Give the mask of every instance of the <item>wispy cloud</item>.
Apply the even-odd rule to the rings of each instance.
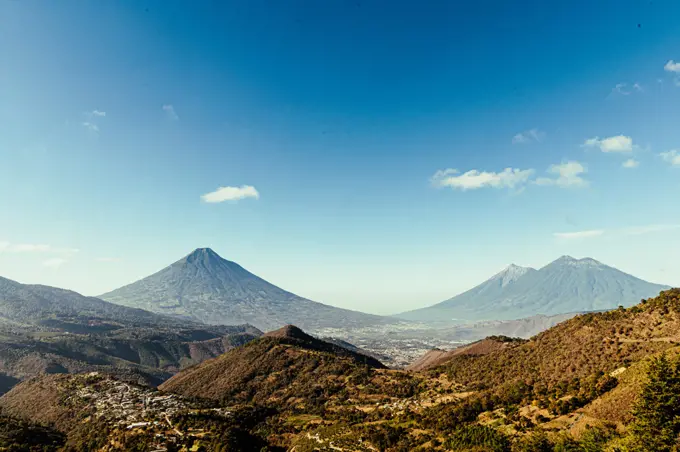
[[[629,236],[636,235],[640,235],[652,233],[669,231],[673,230],[680,229],[680,224],[653,224],[655,225],[638,226],[625,228],[619,231],[624,235]]]
[[[215,191],[202,195],[201,200],[207,203],[219,203],[227,201],[237,201],[246,198],[252,198],[259,199],[259,193],[253,186],[243,185],[244,186],[236,187],[230,186],[220,187]]]
[[[639,166],[640,162],[634,159],[628,159],[622,163],[622,166],[625,168],[631,169],[636,168]]]
[[[604,234],[606,232],[603,230],[584,230],[586,231],[566,232],[553,233],[554,236],[560,239],[568,240],[589,238],[598,237]]]
[[[527,131],[521,132],[515,135],[512,139],[512,144],[523,144],[533,142],[539,142],[544,139],[546,134],[538,129],[534,128]]]
[[[120,258],[112,257],[99,257],[94,260],[97,262],[105,263],[120,262],[121,260]]]
[[[680,62],[675,62],[675,61],[671,59],[665,64],[664,69],[665,71],[670,72],[676,73],[680,73]]]
[[[669,150],[671,151],[664,152],[659,154],[662,158],[665,161],[669,163],[674,166],[680,166],[680,151],[676,150]]]
[[[642,235],[654,233],[658,233],[680,229],[680,224],[653,224],[651,225],[637,226],[614,229],[599,229],[569,232],[565,232],[553,233],[553,236],[559,239],[566,240],[594,238],[603,236],[614,237],[625,237]]]
[[[176,120],[180,119],[176,112],[174,107],[170,104],[166,104],[162,106],[163,111],[165,111],[167,117],[172,120]]]
[[[564,188],[579,187],[584,187],[589,185],[588,181],[583,178],[582,174],[586,173],[587,169],[579,162],[575,161],[570,161],[552,165],[548,168],[547,172],[556,176],[552,178],[546,177],[537,178],[535,182],[538,185],[553,185]]]
[[[83,122],[82,125],[90,131],[96,133],[100,132],[99,131],[99,126],[91,122]]]
[[[618,135],[602,139],[596,137],[588,139],[584,142],[583,147],[598,147],[603,153],[632,152],[636,146],[634,145],[631,137],[622,135]]]
[[[7,250],[11,252],[20,253],[33,253],[37,252],[41,253],[48,252],[53,248],[51,246],[43,244],[10,244]]]
[[[643,92],[643,87],[639,83],[635,83],[631,85],[627,83],[618,83],[612,90],[612,94],[618,94],[626,96],[631,94],[635,92]]]
[[[46,267],[55,268],[61,267],[67,263],[68,263],[68,260],[63,258],[51,258],[44,261],[43,261],[42,265]]]
[[[534,173],[533,169],[520,170],[520,169],[507,168],[500,172],[492,172],[473,170],[468,171],[462,174],[456,169],[439,170],[431,177],[431,183],[437,187],[448,187],[465,191],[489,187],[498,189],[519,187],[527,183],[530,178]]]
[[[104,117],[106,116],[106,112],[98,110],[95,109],[89,113],[90,116],[99,117]]]

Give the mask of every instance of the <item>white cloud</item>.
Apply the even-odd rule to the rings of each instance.
[[[559,164],[551,165],[546,172],[556,175],[558,177],[552,178],[543,177],[536,179],[535,183],[538,185],[553,185],[561,187],[583,187],[588,185],[588,181],[584,180],[581,175],[587,172],[587,169],[580,163],[576,161],[570,161]]]
[[[546,134],[538,129],[534,128],[527,131],[521,132],[515,135],[512,139],[512,144],[522,144],[532,142],[539,142],[544,139]]]
[[[55,268],[60,267],[64,265],[69,262],[66,259],[62,258],[51,258],[44,261],[43,261],[42,265],[46,267]]]
[[[598,147],[601,151],[606,153],[625,152],[632,152],[636,146],[634,145],[631,137],[622,135],[618,135],[602,139],[598,137],[591,138],[586,140],[583,145],[585,147]]]
[[[439,170],[432,176],[431,180],[432,184],[438,187],[450,187],[454,189],[460,189],[464,191],[488,187],[497,188],[514,188],[525,184],[534,173],[533,169],[522,170],[510,168],[506,168],[501,173],[471,170],[459,175],[459,170],[453,169]]]
[[[674,166],[680,166],[680,151],[676,150],[669,150],[671,151],[664,152],[659,154],[662,158],[665,161],[669,163]]]
[[[75,248],[63,248],[55,247],[45,244],[39,244],[21,243],[15,244],[8,242],[0,242],[0,252],[4,251],[12,253],[43,253],[58,254],[68,256],[78,253],[80,251]]]
[[[91,112],[91,116],[101,117],[105,117],[106,116],[106,112],[98,110],[94,110]]]
[[[640,162],[634,159],[629,159],[625,161],[624,161],[622,165],[624,168],[628,168],[630,169],[638,167]]]
[[[664,67],[665,71],[677,73],[680,73],[680,62],[677,62],[677,63],[673,60],[669,60],[665,65]]]
[[[252,186],[244,185],[240,187],[231,187],[233,186],[220,187],[214,191],[201,196],[201,200],[207,203],[218,203],[226,201],[235,201],[247,198],[252,198],[259,199],[259,192]]]
[[[122,259],[114,257],[98,257],[100,258],[95,258],[96,262],[109,263],[114,262],[118,262]]]
[[[585,231],[554,233],[553,234],[556,238],[568,240],[571,239],[580,239],[596,237],[603,235],[606,232],[603,230],[585,230]]]
[[[179,118],[173,106],[174,105],[166,104],[162,106],[163,111],[165,111],[168,118],[172,120],[178,120]]]
[[[99,132],[99,128],[96,124],[89,122],[83,122],[82,125],[92,132],[97,133]]]

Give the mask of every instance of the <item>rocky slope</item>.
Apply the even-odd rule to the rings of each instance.
[[[246,270],[236,263],[223,259],[208,247],[196,250],[178,261],[154,274],[136,282],[102,295],[105,300],[122,305],[144,309],[158,313],[178,315],[211,324],[251,324],[263,330],[275,329],[287,324],[296,324],[309,331],[331,326],[352,327],[396,322],[392,319],[333,307],[302,298],[271,284]]]

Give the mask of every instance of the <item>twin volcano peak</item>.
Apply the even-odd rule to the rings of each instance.
[[[594,259],[587,257],[578,259],[568,255],[564,255],[547,265],[565,265],[579,267],[601,267],[605,265]]]

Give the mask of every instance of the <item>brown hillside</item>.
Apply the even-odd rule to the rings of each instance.
[[[539,383],[548,386],[590,376],[597,372],[608,373],[650,355],[669,348],[680,341],[680,289],[672,289],[661,293],[658,297],[643,301],[634,307],[607,312],[581,315],[566,321],[536,336],[524,343],[502,348],[481,356],[459,355],[438,369],[446,371],[455,381],[478,388],[494,387],[511,382]]]
[[[443,364],[457,356],[462,355],[470,355],[479,356],[517,345],[519,343],[524,342],[520,339],[515,339],[502,336],[493,336],[447,351],[436,349],[431,350],[407,367],[406,370],[421,371],[434,368]]]
[[[78,417],[79,413],[87,410],[87,404],[73,400],[71,404],[61,403],[68,399],[68,390],[72,388],[67,384],[72,380],[71,376],[64,374],[57,374],[33,378],[20,383],[0,398],[0,406],[4,412],[20,418],[25,419],[45,425],[49,425],[60,431],[68,431],[74,426],[73,420]]]
[[[227,403],[240,402],[252,402],[261,404],[275,401],[280,406],[315,403],[323,396],[341,391],[347,376],[367,368],[386,368],[378,360],[311,337],[297,328],[289,326],[225,353],[219,357],[186,369],[159,386],[161,390],[186,396],[210,399]]]
[[[311,336],[307,334],[299,328],[293,325],[286,325],[279,329],[265,333],[264,336],[267,337],[273,337],[284,338],[297,339],[305,341],[314,341],[315,339]]]

